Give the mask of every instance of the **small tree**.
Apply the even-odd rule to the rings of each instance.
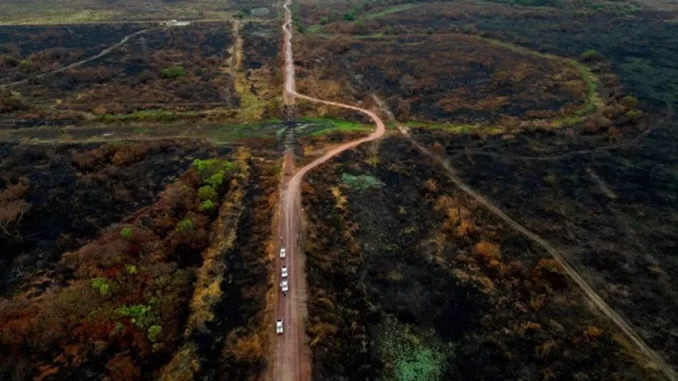
[[[121,238],[127,240],[131,238],[133,234],[133,229],[129,227],[128,227],[121,229],[120,234]]]
[[[181,232],[189,232],[193,230],[194,226],[193,221],[189,219],[186,218],[182,220],[177,224],[176,229]]]
[[[344,20],[349,21],[353,21],[355,20],[355,16],[351,13],[347,13],[343,15],[344,19]]]
[[[198,195],[201,200],[215,200],[217,197],[217,193],[215,189],[211,186],[210,185],[206,185],[198,189],[199,190]]]
[[[213,201],[211,200],[206,200],[201,203],[201,211],[208,211],[214,209],[215,205]]]

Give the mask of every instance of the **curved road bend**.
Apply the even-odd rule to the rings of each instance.
[[[277,283],[281,280],[280,268],[283,264],[287,265],[289,273],[289,291],[286,297],[279,292],[276,307],[276,318],[284,318],[284,334],[277,337],[274,381],[310,381],[311,374],[310,354],[306,346],[304,327],[306,315],[306,283],[304,269],[304,257],[297,252],[297,244],[301,229],[301,183],[306,173],[335,156],[360,144],[378,139],[384,135],[386,129],[384,123],[374,112],[358,107],[336,102],[322,100],[298,93],[295,86],[294,64],[292,50],[292,14],[289,8],[292,0],[285,0],[285,22],[282,28],[284,33],[285,71],[285,87],[283,98],[286,106],[293,106],[297,98],[316,103],[352,110],[368,116],[375,124],[376,128],[369,136],[343,144],[330,150],[322,156],[294,173],[294,154],[289,150],[285,153],[283,187],[279,227],[283,245],[286,249],[286,259],[278,258]]]

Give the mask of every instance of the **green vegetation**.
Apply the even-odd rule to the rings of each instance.
[[[183,77],[187,75],[187,73],[184,67],[180,66],[176,65],[178,66],[172,66],[161,70],[161,75],[165,78],[169,79],[173,79]]]
[[[210,178],[216,173],[222,173],[222,177],[224,173],[229,173],[235,170],[235,166],[232,162],[224,160],[218,159],[209,159],[203,160],[199,159],[195,159],[192,164],[202,175],[209,173],[211,174],[207,177]]]
[[[27,60],[22,60],[19,64],[19,68],[21,72],[25,73],[29,73],[33,72],[35,68],[31,61]]]
[[[224,171],[219,171],[219,172],[211,176],[206,182],[212,186],[212,187],[217,188],[223,184],[224,178]]]
[[[153,325],[153,323],[157,320],[156,316],[152,312],[152,307],[149,305],[145,305],[139,304],[137,305],[129,306],[125,305],[116,309],[116,313],[121,316],[130,318],[130,321],[136,326],[141,329],[145,329]]]
[[[347,13],[342,17],[347,21],[353,21],[355,20],[355,16],[351,13]]]
[[[136,265],[129,265],[126,267],[128,274],[133,275],[137,274],[138,270],[138,269]]]
[[[409,326],[405,326],[394,320],[389,319],[379,327],[377,343],[377,350],[386,367],[387,380],[402,381],[436,381],[441,380],[447,359],[452,353],[452,348],[438,342],[432,334],[419,334],[412,331]]]
[[[211,199],[210,201],[209,199],[202,202],[200,207],[201,211],[209,211],[214,209],[215,205],[215,204]]]
[[[579,72],[583,81],[587,84],[587,93],[585,106],[575,112],[575,115],[579,116],[587,114],[596,110],[603,103],[598,95],[597,90],[598,85],[591,71],[583,64],[573,60],[568,60],[568,62],[576,68]]]
[[[158,325],[153,325],[148,328],[147,333],[148,331],[148,337],[151,342],[156,342],[159,336],[161,335],[162,331],[162,327]]]
[[[598,51],[591,49],[590,49],[581,54],[581,59],[583,61],[596,61],[601,60],[604,58]]]
[[[194,229],[194,225],[193,221],[187,218],[186,218],[182,220],[177,224],[176,229],[181,232],[189,232],[193,230]]]
[[[373,129],[373,127],[354,122],[336,119],[326,118],[302,118],[298,120],[302,124],[311,124],[297,130],[300,136],[308,135],[316,137],[337,131],[347,132],[362,131],[369,131]]]
[[[216,191],[213,187],[209,185],[205,185],[200,188],[198,193],[201,200],[216,200],[217,196],[217,192]]]
[[[127,240],[131,238],[133,234],[133,230],[131,227],[128,227],[121,229],[120,234],[121,238],[125,239]]]
[[[108,279],[104,278],[97,278],[93,279],[91,284],[93,288],[97,290],[101,295],[105,297],[110,295],[112,293],[111,286]]]
[[[342,181],[351,188],[356,190],[361,191],[372,188],[381,188],[385,184],[375,177],[370,175],[361,175],[355,176],[344,172],[341,176]]]

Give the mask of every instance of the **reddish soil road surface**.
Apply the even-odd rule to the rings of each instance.
[[[298,240],[301,235],[302,219],[301,196],[300,188],[303,178],[309,171],[340,153],[353,148],[363,143],[378,139],[385,133],[385,124],[374,112],[354,106],[318,99],[297,93],[295,88],[294,65],[292,51],[292,33],[291,29],[292,17],[290,9],[291,0],[286,0],[285,7],[284,42],[285,66],[285,82],[284,101],[287,106],[293,106],[297,98],[312,102],[348,109],[364,114],[374,121],[377,129],[367,137],[346,143],[332,149],[319,158],[294,173],[294,157],[292,152],[286,152],[283,169],[284,175],[280,219],[280,235],[283,245],[286,249],[286,258],[278,258],[277,284],[281,281],[280,267],[287,266],[288,272],[289,291],[286,297],[279,291],[276,309],[277,318],[282,318],[284,323],[284,334],[277,336],[274,375],[275,381],[307,381],[311,379],[310,353],[305,341],[304,325],[306,314],[306,285],[303,253],[297,249]]]

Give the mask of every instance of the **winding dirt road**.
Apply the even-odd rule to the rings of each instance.
[[[285,259],[278,258],[279,268],[284,265],[288,266],[289,276],[289,291],[286,297],[279,292],[276,308],[277,318],[283,318],[285,333],[277,337],[274,377],[275,381],[307,381],[311,379],[310,351],[306,345],[304,328],[306,313],[306,285],[303,253],[298,251],[297,244],[301,235],[302,221],[301,194],[301,182],[308,172],[335,156],[358,145],[381,138],[386,130],[383,122],[374,112],[354,106],[315,98],[298,93],[295,84],[295,70],[292,49],[292,16],[290,8],[291,0],[285,0],[285,22],[283,26],[285,63],[285,87],[283,95],[284,102],[287,107],[293,106],[298,98],[308,101],[351,110],[361,113],[369,117],[376,124],[376,129],[369,136],[343,144],[330,150],[322,156],[294,173],[294,154],[289,150],[285,153],[283,187],[280,216],[280,236],[287,253]],[[277,279],[279,284],[281,279],[280,270],[277,270]]]

